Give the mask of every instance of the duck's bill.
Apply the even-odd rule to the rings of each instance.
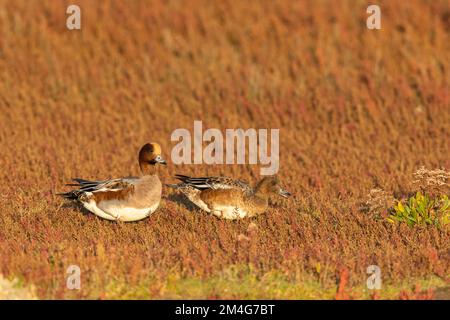
[[[166,159],[165,161],[159,154],[154,160],[154,162],[165,165],[167,165]]]
[[[280,188],[279,195],[280,195],[285,198],[289,198],[287,197],[291,196],[291,193],[285,190],[281,189]]]

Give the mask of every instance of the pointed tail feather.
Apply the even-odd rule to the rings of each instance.
[[[185,182],[189,180],[190,178],[191,180],[191,177],[184,175],[177,174],[176,173],[175,178],[183,182]]]
[[[181,184],[165,184],[165,186],[172,188],[173,188],[177,189],[181,187]]]
[[[56,193],[56,195],[61,196],[66,199],[71,200],[78,200],[79,196],[79,194],[75,192],[71,191],[70,192],[60,193]]]

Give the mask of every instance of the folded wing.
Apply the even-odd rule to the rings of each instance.
[[[196,188],[194,189],[203,190],[212,189],[216,190],[221,189],[237,189],[248,192],[252,191],[252,188],[245,182],[241,180],[235,180],[230,178],[224,177],[191,177],[183,175],[175,175],[176,178],[180,180],[183,184]]]
[[[122,178],[99,181],[93,181],[81,179],[77,178],[72,180],[77,183],[67,184],[69,186],[77,187],[77,189],[64,193],[57,194],[69,199],[74,200],[78,200],[81,196],[91,194],[95,194],[115,192],[129,192],[134,189],[135,183],[138,178]]]

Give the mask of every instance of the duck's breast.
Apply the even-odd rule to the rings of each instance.
[[[129,202],[133,204],[133,207],[140,208],[146,208],[153,207],[160,202],[161,198],[162,190],[162,185],[160,180],[158,176],[154,175],[144,176],[137,182],[135,186],[133,195],[129,198]]]

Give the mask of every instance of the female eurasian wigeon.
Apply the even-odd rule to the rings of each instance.
[[[110,220],[127,221],[137,221],[146,218],[158,208],[161,199],[162,187],[160,180],[156,174],[156,164],[166,164],[166,162],[161,156],[161,148],[159,144],[155,143],[148,143],[141,148],[139,154],[139,164],[142,175],[139,177],[130,177],[99,181],[91,181],[80,179],[73,179],[77,184],[68,184],[68,186],[75,186],[80,188],[68,192],[59,194],[68,199],[79,201],[86,209],[100,217]]]
[[[224,177],[205,177],[197,178],[180,175],[174,176],[182,182],[178,184],[167,185],[179,190],[186,195],[189,200],[203,210],[220,218],[229,219],[238,219],[246,217],[251,217],[263,213],[267,210],[269,196],[274,195],[280,195],[286,198],[291,194],[280,187],[278,178],[273,176],[264,178],[258,182],[255,188],[250,187],[248,184],[242,181]]]

